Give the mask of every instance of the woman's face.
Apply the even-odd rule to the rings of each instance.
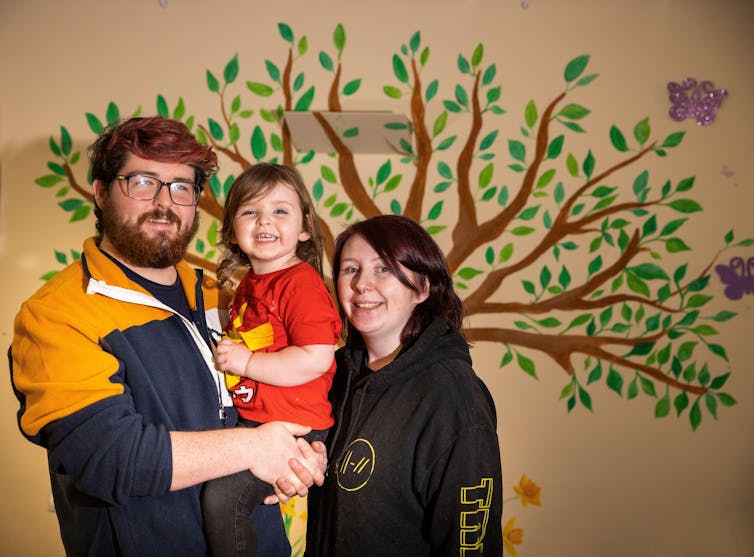
[[[428,294],[427,287],[419,294],[408,288],[398,280],[371,246],[362,236],[354,235],[346,241],[341,253],[340,271],[337,283],[337,292],[340,304],[346,316],[355,329],[359,331],[364,339],[371,360],[387,356],[399,347],[402,330],[413,313],[415,307],[426,299]],[[401,269],[414,285],[419,283],[417,275],[404,267]]]

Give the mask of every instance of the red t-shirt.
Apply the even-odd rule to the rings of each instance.
[[[291,267],[263,275],[257,275],[250,271],[238,286],[231,305],[230,321],[226,329],[228,336],[242,338],[251,351],[274,352],[291,345],[337,344],[340,335],[341,320],[334,303],[322,279],[309,263],[300,263]],[[303,385],[283,387],[258,382],[251,379],[229,375],[230,384],[237,381],[230,389],[236,407],[244,419],[265,423],[274,420],[283,420],[310,426],[314,429],[328,429],[334,422],[328,396],[335,370],[334,358],[330,369],[319,377]],[[287,371],[281,368],[281,375]]]

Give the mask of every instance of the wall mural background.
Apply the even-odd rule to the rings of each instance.
[[[36,201],[53,207],[76,232],[72,244],[54,237],[37,254],[38,279],[44,280],[79,256],[80,239],[93,232],[92,200],[85,147],[108,125],[128,116],[157,114],[181,120],[220,153],[221,170],[201,197],[202,225],[189,257],[192,264],[213,271],[224,196],[237,173],[262,159],[296,165],[310,184],[323,226],[327,262],[331,257],[334,237],[348,222],[381,213],[402,213],[422,223],[444,249],[468,318],[466,332],[475,345],[475,365],[491,387],[499,407],[505,478],[504,530],[507,554],[536,555],[554,543],[546,539],[571,505],[567,465],[556,480],[540,461],[568,439],[549,438],[513,446],[509,437],[525,439],[531,423],[543,419],[537,409],[547,407],[567,430],[611,423],[616,410],[624,421],[637,423],[625,446],[641,446],[642,431],[664,429],[664,439],[703,451],[748,398],[738,379],[748,364],[732,331],[751,320],[749,307],[734,303],[750,292],[752,227],[733,212],[712,233],[704,214],[720,209],[704,188],[710,187],[707,169],[684,151],[727,118],[737,118],[736,87],[729,88],[698,125],[690,111],[681,118],[678,86],[689,88],[686,74],[714,78],[715,86],[731,86],[709,66],[660,68],[664,79],[636,87],[657,89],[647,107],[626,101],[609,76],[628,72],[633,83],[644,79],[641,67],[631,70],[613,55],[605,55],[603,41],[574,41],[548,51],[547,78],[530,85],[530,73],[545,74],[535,63],[512,64],[500,46],[509,44],[490,29],[455,36],[414,18],[374,45],[364,38],[362,14],[322,17],[316,24],[282,13],[263,17],[265,42],[248,51],[218,46],[211,56],[185,62],[186,74],[179,84],[164,87],[165,79],[147,80],[125,96],[110,87],[43,119],[48,133],[37,137],[25,190],[35,188]],[[351,147],[375,130],[334,123],[331,114],[376,110],[396,115],[383,132],[397,138],[378,154]],[[289,112],[308,112],[330,146],[325,152],[302,149]],[[296,555],[302,553],[305,501],[295,500],[284,508]],[[538,400],[511,422],[504,402],[518,394]],[[605,450],[589,442],[578,445],[579,465],[589,468]],[[606,526],[579,554],[594,554],[615,542]],[[736,176],[727,159],[715,160],[724,181]],[[602,496],[586,487],[585,506],[596,511]],[[623,483],[631,477],[619,464],[605,475]],[[737,530],[737,541],[723,543],[730,551],[753,544]],[[674,554],[646,551],[662,534],[652,534],[635,554]],[[749,481],[740,505],[752,513],[752,485]],[[550,9],[549,5],[509,6],[503,12],[538,10]],[[657,452],[655,441],[644,445],[646,460]],[[149,8],[164,15],[174,7],[167,3]],[[744,444],[744,462],[751,462],[751,440]],[[544,20],[552,30],[567,14]],[[487,1],[475,12],[497,13]],[[746,517],[745,509],[716,511]],[[511,460],[506,450],[528,449]],[[192,101],[198,89],[205,91],[201,102]],[[577,2],[583,8],[596,9],[595,2]]]

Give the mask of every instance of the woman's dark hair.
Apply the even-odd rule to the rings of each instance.
[[[428,287],[428,298],[416,306],[401,335],[401,341],[404,346],[410,344],[435,318],[442,318],[450,329],[462,332],[463,306],[453,287],[453,282],[444,256],[438,245],[420,225],[406,217],[395,215],[379,215],[351,225],[336,238],[333,259],[333,280],[337,286],[343,247],[351,237],[360,236],[374,249],[386,266],[403,285],[417,293]],[[347,322],[346,338],[347,344],[364,344],[360,334]],[[417,274],[419,284],[414,284],[402,270],[400,265]]]
[[[233,224],[237,214],[242,205],[265,194],[281,184],[291,189],[299,199],[303,219],[302,228],[311,235],[308,240],[297,243],[296,256],[302,261],[308,262],[322,276],[322,255],[323,251],[319,223],[312,199],[300,173],[294,167],[270,163],[259,163],[252,166],[239,175],[230,187],[225,202],[222,223],[220,244],[223,253],[216,273],[220,287],[231,287],[233,283],[232,277],[238,269],[247,269],[251,266],[248,257],[238,245],[235,236]]]
[[[195,184],[201,187],[218,171],[217,157],[211,147],[201,144],[182,122],[156,116],[154,117],[136,117],[111,126],[93,142],[90,148],[91,176],[93,180],[99,180],[108,187],[120,172],[129,153],[144,159],[160,162],[185,164],[195,169]],[[101,234],[101,211],[95,205],[96,227]]]

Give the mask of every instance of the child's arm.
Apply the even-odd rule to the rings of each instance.
[[[276,352],[252,352],[242,343],[236,343],[228,339],[223,339],[217,344],[216,361],[218,369],[268,384],[278,386],[298,386],[315,379],[330,369],[334,357],[335,345],[320,345],[288,346]]]

